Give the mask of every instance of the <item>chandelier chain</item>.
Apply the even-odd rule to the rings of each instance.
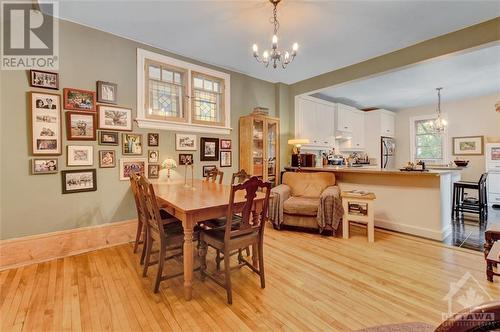
[[[277,4],[279,3],[274,3],[273,13],[273,17],[270,18],[270,22],[274,25],[274,35],[276,35],[279,29],[279,22],[277,16]]]

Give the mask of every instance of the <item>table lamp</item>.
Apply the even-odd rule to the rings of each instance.
[[[167,169],[167,178],[170,179],[170,171],[171,169],[175,169],[177,166],[176,162],[174,159],[168,158],[162,162],[162,168]]]
[[[297,154],[298,160],[298,168],[300,171],[301,164],[300,151],[301,147],[303,144],[307,144],[309,143],[309,139],[303,138],[296,138],[292,139],[289,139],[287,143],[294,146],[294,154]]]

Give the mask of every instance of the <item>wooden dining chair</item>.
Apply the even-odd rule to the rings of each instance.
[[[200,238],[199,251],[201,258],[201,264],[200,268],[202,282],[207,276],[226,289],[228,304],[232,303],[231,279],[230,272],[231,271],[230,262],[231,253],[237,252],[252,245],[257,249],[259,267],[256,268],[244,258],[239,259],[239,267],[243,266],[247,266],[260,276],[261,287],[265,289],[265,279],[263,253],[263,238],[268,209],[271,186],[270,182],[264,182],[256,177],[251,177],[250,179],[240,184],[233,185],[231,190],[225,225],[224,229],[216,228],[217,229],[202,230]],[[206,257],[209,246],[224,253],[224,281],[219,280],[215,274],[208,274],[206,271]],[[235,196],[238,191],[244,191],[246,199],[241,214],[241,221],[238,223],[233,223],[234,212],[235,208]],[[262,211],[259,213],[255,210],[254,201],[260,188],[265,192],[265,198],[262,204]]]
[[[251,175],[250,175],[243,169],[242,169],[237,172],[232,174],[231,184],[243,183],[245,181],[249,179],[250,179]]]
[[[164,280],[183,275],[183,271],[169,276],[163,274],[164,266],[165,261],[182,255],[182,251],[184,235],[182,225],[176,222],[165,224],[161,218],[156,196],[152,185],[145,177],[141,177],[138,182],[138,188],[140,203],[143,209],[145,215],[146,233],[146,249],[143,273],[143,277],[147,276],[148,267],[158,263],[158,268],[153,290],[156,294],[159,290],[160,282]],[[159,251],[158,260],[154,261],[151,260],[153,241],[159,245]],[[198,238],[197,230],[195,230],[194,238]]]
[[[219,177],[219,179],[218,183],[221,184],[222,184],[224,172],[220,170],[215,167],[215,168],[209,171],[206,176],[205,181],[215,182],[217,181],[217,177]]]

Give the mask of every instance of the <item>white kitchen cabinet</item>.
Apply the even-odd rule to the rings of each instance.
[[[335,113],[334,104],[326,101],[311,97],[296,97],[295,124],[295,137],[300,138],[307,138],[311,142],[303,147],[307,149],[322,149],[334,147],[334,115]]]
[[[390,137],[394,137],[395,135],[395,118],[393,113],[388,111],[382,110],[378,110],[374,112],[379,112],[380,116],[380,125],[381,135],[383,136]]]
[[[336,119],[337,127],[336,136],[339,142],[339,149],[346,152],[353,151],[363,151],[365,147],[365,112],[359,110],[353,107],[341,104],[336,104]]]
[[[336,106],[336,130],[340,132],[347,132],[352,133],[355,127],[355,123],[359,120],[355,114],[360,111],[353,107],[337,103]]]
[[[365,112],[365,151],[370,158],[375,158],[380,165],[381,162],[381,137],[394,137],[395,133],[395,113],[385,110],[379,109],[376,110]]]

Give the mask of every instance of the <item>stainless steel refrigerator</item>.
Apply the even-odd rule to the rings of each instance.
[[[395,142],[394,138],[388,137],[381,137],[381,168],[392,169],[396,168],[395,167]]]

